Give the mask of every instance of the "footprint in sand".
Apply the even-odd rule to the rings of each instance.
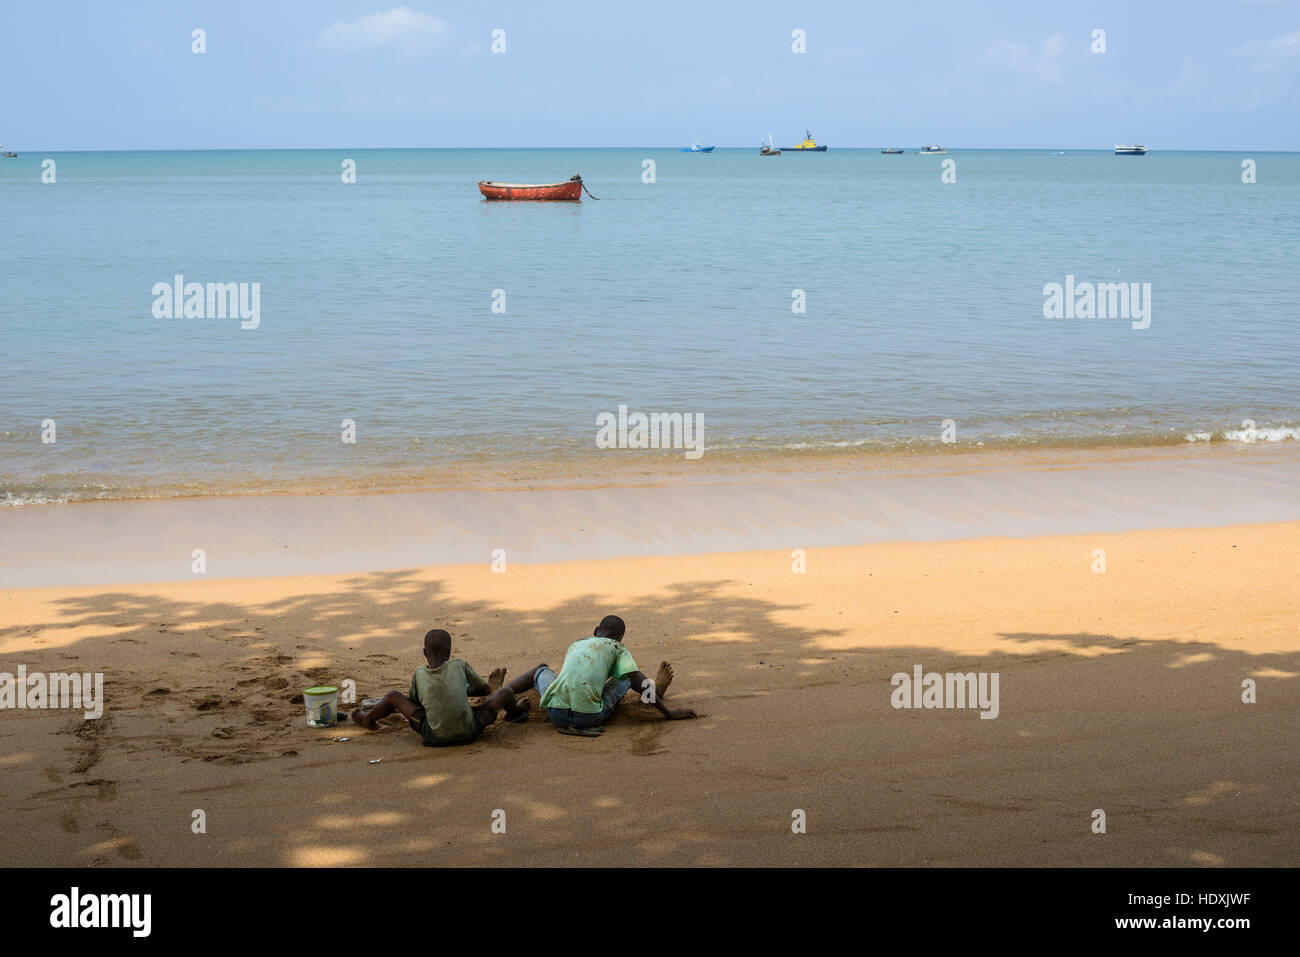
[[[123,858],[129,861],[137,861],[141,859],[142,853],[134,837],[124,833],[108,822],[99,824],[97,829],[108,832],[108,838],[96,845],[96,849],[113,849]]]
[[[664,727],[661,723],[647,726],[635,735],[632,742],[632,754],[643,757],[654,756],[667,753],[667,749],[661,746],[660,740]]]
[[[96,765],[102,758],[106,744],[104,737],[108,730],[110,719],[106,717],[96,720],[84,720],[74,733],[77,741],[73,748],[81,752],[74,764],[72,771],[77,774],[84,773]]]
[[[290,663],[295,660],[293,656],[278,654],[273,656],[263,655],[246,659],[245,660],[247,664],[260,666],[273,665],[282,665]]]
[[[201,756],[204,762],[211,762],[223,765],[239,765],[271,758],[275,756],[272,752],[257,751],[244,748],[239,748],[232,752],[221,754],[210,754]]]
[[[41,796],[45,794],[65,794],[69,799],[78,804],[91,798],[85,789],[93,788],[94,792],[93,796],[96,801],[103,802],[109,802],[115,799],[118,793],[116,782],[103,779],[94,779],[87,781],[79,781],[68,785],[61,791],[44,792]]]

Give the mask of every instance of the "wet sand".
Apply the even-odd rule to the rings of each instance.
[[[655,484],[509,490],[453,489],[370,495],[216,497],[0,508],[0,588],[346,573],[492,561],[495,553],[510,564],[837,546],[896,541],[935,541],[994,536],[1019,537],[1300,520],[1300,443],[1274,447],[1155,449],[1102,454],[1060,453],[913,455],[793,473],[791,461],[775,472],[657,475]],[[204,572],[194,574],[195,550],[202,550]]]

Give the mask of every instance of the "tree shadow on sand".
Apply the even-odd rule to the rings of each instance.
[[[0,840],[39,834],[46,864],[443,864],[524,862],[562,864],[1251,864],[1295,859],[1295,801],[1280,792],[1295,775],[1297,652],[1254,654],[1212,642],[1082,633],[1004,632],[997,650],[973,654],[957,640],[944,647],[791,624],[804,607],[743,594],[732,580],[678,584],[610,606],[595,593],[521,610],[497,599],[457,600],[448,582],[399,571],[346,577],[339,589],[251,602],[231,599],[220,581],[204,583],[199,601],[114,590],[53,600],[56,619],[0,629],[4,668],[104,671],[108,711],[98,723],[67,712],[19,712],[0,742],[7,813]],[[428,627],[448,628],[455,652],[484,673],[500,665],[517,672],[544,660],[558,667],[566,647],[610,611],[629,621],[627,644],[645,672],[670,657],[678,669],[670,703],[702,712],[700,721],[668,723],[631,694],[601,739],[556,736],[537,711],[523,727],[498,721],[475,744],[429,750],[396,719],[379,731],[307,729],[299,694],[308,684],[354,679],[360,697],[407,685]],[[890,707],[891,677],[920,663],[926,671],[998,672],[1002,705],[996,721],[962,710],[898,710]],[[1093,809],[1104,808],[1111,823],[1107,836],[1089,830]],[[1261,704],[1241,703],[1241,682],[1258,681]],[[190,824],[196,807],[207,813],[208,834],[194,836]],[[808,812],[808,833],[791,833],[795,809]],[[493,829],[496,811],[504,811],[505,833]]]

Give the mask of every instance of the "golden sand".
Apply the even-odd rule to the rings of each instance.
[[[1297,617],[1300,522],[1099,534],[809,548],[800,574],[791,549],[510,566],[496,575],[488,562],[366,574],[10,590],[0,594],[0,670],[103,672],[106,715],[86,723],[76,711],[7,711],[0,726],[0,844],[7,865],[693,864],[1014,865],[1293,865],[1300,855],[1300,681]],[[628,620],[627,645],[645,672],[669,658],[677,670],[669,704],[698,710],[699,720],[668,723],[631,697],[600,739],[561,736],[545,721],[495,725],[468,747],[429,749],[398,722],[377,732],[308,729],[296,693],[313,683],[354,680],[360,698],[407,685],[425,629],[444,626],[476,670],[561,662],[566,647],[611,611]],[[999,717],[984,721],[974,709],[893,709],[891,676],[923,670],[999,675]],[[1257,683],[1257,703],[1242,703],[1246,680]],[[194,811],[204,811],[207,833],[193,833]],[[1096,809],[1106,812],[1106,833],[1092,831]],[[806,833],[792,833],[796,810],[806,814]]]

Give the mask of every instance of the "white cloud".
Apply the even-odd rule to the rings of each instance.
[[[1000,37],[990,43],[985,52],[985,60],[996,67],[1027,76],[1032,76],[1044,82],[1057,82],[1063,77],[1060,61],[1065,51],[1064,37],[1058,33],[1044,39],[1036,52],[1030,45],[1006,40]]]
[[[1248,60],[1245,69],[1251,72],[1264,73],[1278,70],[1290,63],[1300,62],[1291,58],[1300,57],[1300,30],[1291,33],[1277,36],[1267,41],[1252,41],[1229,51],[1231,55]]]
[[[1291,56],[1300,53],[1300,29],[1292,33],[1275,37],[1266,44],[1267,51],[1271,54],[1279,56]]]
[[[400,6],[385,11],[368,15],[352,21],[335,21],[316,37],[315,45],[323,49],[338,50],[367,50],[381,48],[394,48],[409,52],[427,51],[439,47],[451,37],[450,27],[445,20]]]
[[[1268,41],[1255,41],[1244,44],[1230,51],[1233,55],[1244,56],[1271,54],[1283,56],[1292,55],[1300,51],[1300,29],[1292,33],[1278,36]]]

